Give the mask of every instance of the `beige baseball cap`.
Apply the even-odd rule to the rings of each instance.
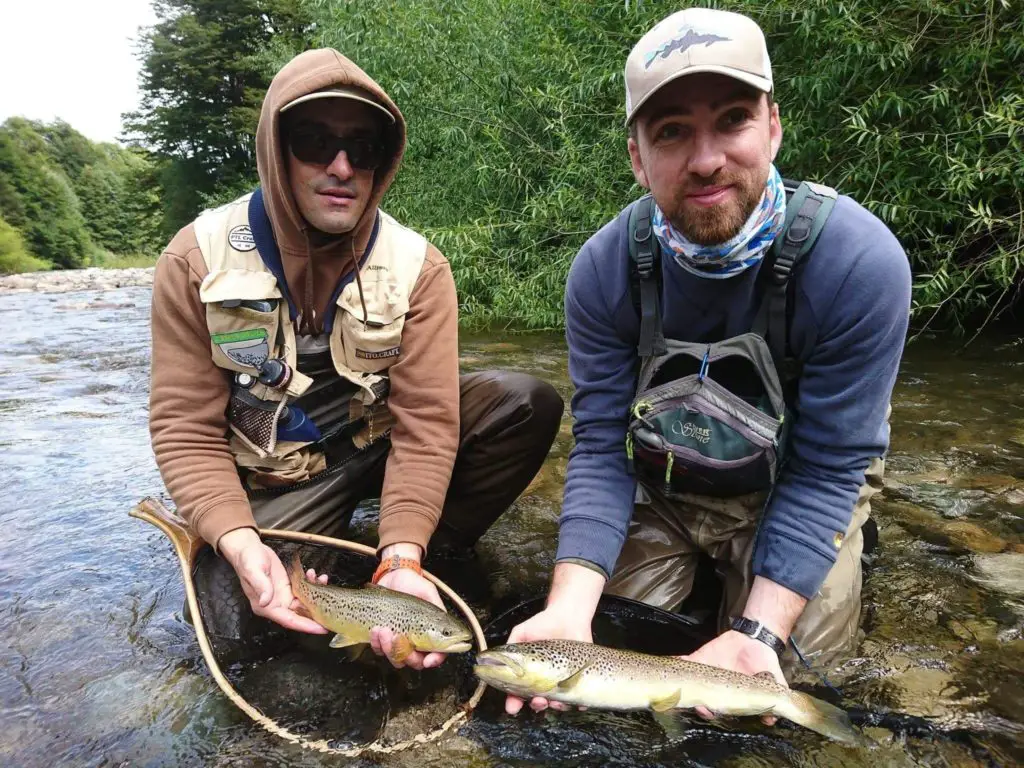
[[[771,65],[763,32],[752,19],[736,13],[704,8],[689,8],[666,17],[642,37],[629,54],[625,68],[626,102],[626,124],[630,123],[642,106],[663,86],[685,75],[708,72],[721,74],[740,80],[765,92],[770,92],[773,87]]]
[[[279,112],[283,113],[295,106],[309,101],[326,98],[345,98],[365,103],[378,109],[387,116],[389,123],[395,123],[395,117],[387,108],[372,98],[368,92],[353,86],[335,86],[316,91],[302,96],[290,102],[281,108]]]

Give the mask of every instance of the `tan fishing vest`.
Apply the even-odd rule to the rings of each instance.
[[[221,368],[249,376],[235,376],[228,412],[231,435],[230,444],[238,465],[252,471],[254,487],[281,486],[297,483],[326,468],[322,452],[309,449],[309,443],[277,440],[278,420],[287,404],[303,394],[312,381],[297,370],[296,331],[277,280],[261,259],[248,222],[249,194],[231,203],[203,213],[194,223],[195,235],[209,272],[200,286],[200,298],[205,305],[213,362]],[[331,357],[337,374],[360,387],[350,402],[351,420],[366,419],[367,425],[353,439],[358,449],[387,433],[392,422],[386,404],[387,370],[400,356],[402,333],[410,297],[426,255],[427,241],[380,210],[379,229],[371,251],[360,269],[365,315],[356,280],[351,280],[339,294],[330,340]],[[285,390],[274,389],[254,380],[266,359],[280,359],[294,371]],[[238,384],[253,382],[246,388]]]

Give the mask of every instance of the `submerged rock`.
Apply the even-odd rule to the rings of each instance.
[[[1024,596],[1024,553],[1013,551],[994,554],[978,554],[974,559],[977,580],[988,587],[1012,596]]]

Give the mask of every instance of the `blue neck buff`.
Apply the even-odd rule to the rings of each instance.
[[[786,200],[783,182],[775,166],[771,165],[766,187],[760,202],[736,235],[725,243],[713,245],[700,245],[692,243],[668,221],[658,206],[655,207],[652,223],[655,234],[665,252],[673,254],[677,263],[685,269],[702,277],[717,279],[726,279],[741,273],[759,262],[783,227],[785,219]]]

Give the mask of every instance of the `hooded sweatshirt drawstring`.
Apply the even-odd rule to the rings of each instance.
[[[314,285],[314,270],[313,257],[309,240],[308,232],[304,230],[303,234],[306,248],[306,260],[305,283],[301,326],[299,331],[300,335],[317,335],[317,314],[315,310]]]
[[[350,251],[353,268],[363,314],[363,323],[365,327],[368,322],[368,313],[361,281],[359,263],[356,255],[354,242],[350,240],[351,249]]]

